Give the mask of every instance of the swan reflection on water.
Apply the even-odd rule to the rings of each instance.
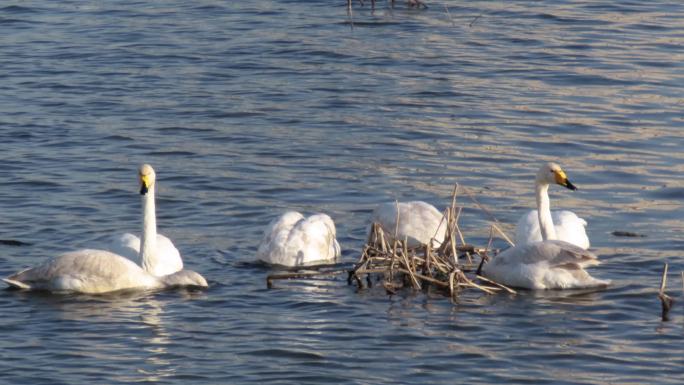
[[[174,339],[178,337],[168,323],[174,317],[167,314],[166,309],[181,299],[198,299],[206,296],[203,292],[180,289],[171,292],[145,291],[132,291],[93,296],[84,294],[56,295],[45,292],[32,292],[18,291],[12,294],[29,305],[26,310],[27,316],[37,313],[41,315],[41,323],[48,321],[49,328],[37,332],[40,350],[52,354],[65,354],[73,360],[76,367],[88,367],[87,361],[98,362],[94,366],[102,368],[102,362],[112,381],[129,382],[149,381],[156,382],[177,373],[178,352],[174,352]]]

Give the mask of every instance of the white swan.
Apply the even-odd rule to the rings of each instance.
[[[593,253],[564,241],[555,240],[544,241],[520,245],[509,248],[493,258],[490,262],[485,263],[482,268],[482,273],[487,277],[508,286],[530,289],[568,289],[598,287],[610,284],[610,280],[601,280],[593,278],[583,269],[590,266],[598,265],[599,261]]]
[[[559,166],[552,162],[542,167],[537,175],[537,196],[539,210],[538,219],[543,240],[539,242],[521,243],[504,251],[482,266],[482,272],[485,276],[505,285],[530,289],[562,289],[595,287],[608,285],[611,281],[594,279],[583,268],[599,264],[597,256],[583,248],[562,240],[555,239],[556,235],[550,212],[547,190],[550,183],[555,183],[574,190],[575,186],[571,184],[566,175]]]
[[[22,289],[37,290],[48,290],[54,292],[75,292],[93,294],[99,294],[128,289],[156,289],[180,286],[187,286],[208,287],[207,281],[199,274],[193,271],[185,270],[161,277],[155,277],[127,258],[102,250],[84,249],[60,255],[37,266],[19,272],[2,280],[11,286]]]
[[[537,210],[532,210],[521,217],[516,226],[515,243],[519,245],[540,241],[544,239],[559,239],[586,249],[591,246],[585,229],[587,222],[570,211],[551,211],[548,193],[548,188],[551,183],[559,184],[571,190],[576,190],[575,186],[570,183],[559,165],[552,163],[547,163],[540,168],[537,174],[535,184]],[[543,239],[540,224],[543,221],[547,223],[547,237]]]
[[[373,211],[372,218],[372,222],[378,223],[385,233],[393,240],[396,231],[398,240],[402,241],[407,238],[408,240],[408,247],[414,247],[426,244],[433,238],[432,247],[438,247],[444,239],[446,228],[446,222],[443,218],[443,214],[433,206],[423,201],[410,201],[412,202],[386,203],[382,203]],[[399,216],[399,225],[397,228],[397,205]]]
[[[270,222],[265,232],[256,254],[256,259],[271,264],[290,266],[299,266],[336,260],[340,255],[340,247],[336,239],[336,231],[334,223],[327,214],[315,214],[306,218],[299,212],[289,211]]]
[[[141,194],[149,196],[143,199],[144,211],[142,245],[140,254],[142,268],[123,256],[102,250],[85,249],[63,254],[35,267],[23,270],[3,280],[11,286],[23,289],[46,290],[61,292],[78,292],[95,294],[127,289],[150,289],[177,286],[191,286],[208,287],[206,280],[196,272],[178,269],[178,263],[182,267],[182,262],[179,255],[177,260],[166,260],[157,253],[157,242],[153,200],[155,175],[151,166],[143,165],[140,169]],[[174,270],[169,274],[160,274],[165,270]],[[163,265],[170,262],[172,269]]]
[[[143,164],[139,170],[139,177],[141,185],[140,193],[142,197],[143,220],[142,235],[143,242],[148,241],[146,247],[141,250],[140,246],[141,242],[137,236],[127,233],[112,238],[108,249],[116,254],[124,256],[133,260],[139,258],[144,269],[151,274],[159,277],[174,273],[183,269],[183,263],[180,253],[169,238],[157,233],[155,206],[155,197],[156,175],[154,170],[149,164]]]

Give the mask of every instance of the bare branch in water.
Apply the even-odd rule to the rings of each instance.
[[[667,279],[668,265],[669,264],[665,263],[661,279],[661,283],[659,292],[658,296],[661,301],[662,308],[661,317],[663,321],[669,321],[669,312],[672,307],[674,303],[673,299],[665,293]]]

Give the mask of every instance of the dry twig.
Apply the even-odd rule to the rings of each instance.
[[[674,303],[674,299],[673,299],[665,293],[667,279],[668,265],[669,264],[665,263],[661,279],[661,283],[659,292],[658,296],[661,301],[662,308],[661,317],[663,321],[669,321],[669,312]]]

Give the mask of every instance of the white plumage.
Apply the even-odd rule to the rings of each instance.
[[[570,211],[551,211],[548,190],[550,184],[558,184],[572,190],[576,190],[575,186],[571,184],[558,164],[548,163],[540,167],[535,180],[535,189],[537,205],[537,210],[532,210],[521,217],[516,226],[515,243],[519,245],[540,241],[544,239],[556,239],[565,241],[586,249],[590,247],[589,239],[586,233],[587,222]],[[542,238],[542,222],[546,224],[547,238]]]
[[[256,254],[256,259],[267,263],[288,266],[298,266],[335,261],[340,255],[340,247],[336,239],[336,231],[334,223],[327,214],[315,214],[306,218],[299,212],[289,211],[270,222],[265,232]]]
[[[609,284],[610,280],[601,280],[591,277],[584,269],[590,266],[598,265],[599,261],[593,253],[567,242],[556,240],[549,240],[512,247],[504,251],[483,266],[482,273],[487,277],[508,286],[531,289],[569,289],[605,286]]]
[[[157,233],[155,201],[156,179],[156,174],[153,168],[147,164],[140,167],[139,176],[141,180],[142,220],[142,239],[148,241],[145,248],[140,248],[141,240],[135,235],[128,233],[111,238],[108,249],[116,254],[124,256],[133,260],[139,259],[143,268],[152,275],[163,276],[182,270],[183,264],[180,253],[169,238]]]
[[[411,202],[387,203],[382,203],[375,209],[372,215],[372,222],[378,223],[385,233],[393,240],[396,231],[398,240],[402,241],[407,238],[408,240],[408,247],[414,247],[426,244],[432,240],[432,247],[438,247],[444,239],[446,228],[446,222],[443,218],[443,214],[433,206],[423,201],[409,201]],[[399,216],[399,225],[397,228],[397,212]]]
[[[587,249],[591,246],[586,231],[587,222],[570,211],[562,210],[560,211],[551,211],[551,215],[556,233],[557,239],[562,240],[580,247]],[[524,244],[542,241],[537,210],[531,210],[525,215],[521,217],[516,226],[515,244]]]
[[[98,250],[84,249],[60,255],[32,268],[21,271],[3,280],[11,286],[22,289],[39,290],[48,290],[54,292],[75,292],[93,294],[98,294],[129,289],[153,289],[177,286],[189,286],[208,287],[206,280],[196,272],[185,270],[163,277],[156,277],[150,274],[128,259],[104,250]]]
[[[159,253],[154,214],[154,191],[155,173],[150,165],[142,165],[139,171],[141,194],[148,197],[143,197],[143,227],[142,242],[132,235],[122,237],[127,242],[136,243],[130,247],[140,249],[141,267],[123,256],[102,250],[87,249],[66,253],[51,259],[35,267],[23,270],[3,280],[11,286],[23,289],[46,290],[57,292],[75,292],[96,294],[129,289],[152,289],[176,286],[191,286],[208,287],[206,280],[196,272],[182,269],[182,261],[176,249],[177,258],[169,258]],[[171,273],[164,274],[164,270]]]
[[[608,285],[611,281],[594,279],[583,268],[599,264],[597,257],[582,247],[559,239],[549,206],[548,191],[549,184],[557,184],[572,190],[577,189],[568,179],[564,171],[556,163],[548,163],[541,167],[536,176],[536,185],[538,212],[529,220],[530,213],[523,220],[533,222],[536,217],[537,229],[542,240],[535,242],[528,242],[535,234],[529,235],[520,230],[516,238],[517,245],[502,252],[482,267],[482,273],[489,278],[506,285],[530,289],[562,289],[596,287]],[[559,222],[571,217],[562,213]],[[576,221],[584,221],[573,215]],[[577,232],[573,232],[573,237],[577,237]],[[582,225],[582,233],[586,236]]]
[[[150,273],[156,276],[162,276],[174,273],[183,269],[183,264],[181,256],[178,250],[169,238],[161,234],[157,234],[156,239],[156,253],[159,257],[158,262],[151,266]],[[140,238],[130,233],[125,233],[111,238],[108,250],[114,253],[133,260],[141,259],[140,252]]]

